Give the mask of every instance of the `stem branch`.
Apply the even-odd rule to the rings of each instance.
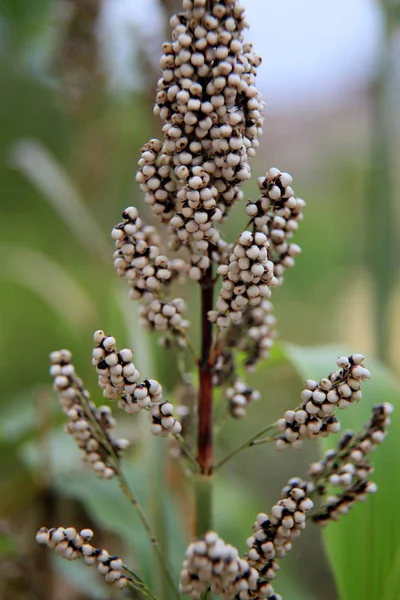
[[[144,511],[140,503],[131,489],[121,468],[120,460],[107,433],[101,426],[95,417],[93,404],[87,399],[83,389],[78,384],[81,398],[81,403],[86,415],[96,432],[101,442],[107,450],[118,480],[120,488],[123,493],[135,509],[151,543],[160,565],[171,588],[176,599],[180,600],[180,594],[175,584],[171,573],[161,548]]]
[[[135,591],[139,591],[142,595],[152,600],[157,600],[156,596],[152,592],[134,571],[125,565],[123,565],[122,568],[125,574],[128,578],[129,582],[131,586]]]
[[[199,362],[198,422],[198,451],[196,459],[200,469],[200,473],[196,478],[196,535],[201,535],[210,529],[212,524],[212,480],[211,476],[213,468],[213,358],[212,350],[213,336],[212,324],[208,318],[208,312],[212,310],[214,286],[212,264],[210,260],[210,265],[201,281],[201,329],[202,333],[201,354]]]
[[[198,407],[198,448],[197,461],[203,474],[209,475],[212,471],[213,461],[213,441],[212,437],[213,397],[212,374],[213,363],[212,350],[212,324],[208,318],[208,312],[212,310],[213,306],[213,293],[214,287],[212,273],[212,265],[211,263],[201,282],[201,313],[202,341],[201,354],[199,362],[199,384]]]
[[[190,447],[185,440],[181,434],[175,434],[174,437],[175,439],[179,444],[182,452],[187,459],[195,470],[197,473],[200,469],[199,465],[191,451]]]
[[[244,449],[252,446],[258,443],[263,443],[268,442],[274,439],[271,437],[258,441],[258,438],[270,431],[276,427],[276,423],[272,423],[267,427],[262,430],[253,436],[245,442],[232,451],[216,464],[214,468],[214,472],[216,471],[232,458],[234,456],[238,453]]]

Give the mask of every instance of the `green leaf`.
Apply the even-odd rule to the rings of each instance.
[[[119,535],[135,558],[135,565],[146,580],[151,582],[152,549],[135,510],[120,490],[116,480],[107,481],[98,479],[94,474],[85,470],[85,472],[63,473],[61,477],[56,479],[56,487],[63,495],[72,497],[82,503],[95,523],[106,531]],[[129,470],[129,480],[132,488],[139,498],[140,501],[145,508],[147,503],[146,492],[146,475],[143,465],[139,464],[136,468]]]
[[[36,294],[57,314],[73,328],[80,328],[90,319],[94,320],[98,319],[98,310],[86,291],[70,273],[61,265],[42,253],[31,248],[8,244],[6,245],[0,244],[0,253],[8,257],[7,262],[0,262],[0,278],[15,282],[21,286],[29,289]]]
[[[7,558],[16,558],[18,554],[18,550],[17,545],[14,539],[9,535],[4,533],[0,533],[0,557]]]
[[[19,450],[17,442],[4,439],[0,436],[0,515],[4,518],[10,515],[15,514],[17,510],[24,509],[27,505],[31,503],[36,491],[34,482],[29,472],[19,457]]]
[[[400,434],[400,410],[394,412],[388,437],[372,457],[375,469],[372,479],[378,484],[378,492],[364,503],[354,506],[349,515],[343,516],[339,522],[330,524],[324,532],[324,539],[329,559],[333,569],[341,600],[365,600],[365,598],[383,598],[393,600],[400,598],[399,558],[400,521],[394,517],[396,509],[395,504],[400,493],[400,455],[398,451],[398,438]],[[363,397],[360,403],[339,412],[342,431],[349,429],[358,430],[370,417],[371,408],[376,404],[388,402],[398,406],[400,395],[400,385],[391,373],[377,361],[367,357],[365,362],[372,375],[371,381],[363,385]],[[338,356],[351,354],[345,349],[334,347],[303,348],[291,346],[286,346],[288,358],[303,377],[317,379],[327,375],[335,369],[335,362]],[[324,450],[335,446],[338,436],[331,436],[322,440],[321,445]]]
[[[382,600],[398,600],[400,596],[400,542],[398,545],[396,554],[393,560],[392,564],[385,588],[384,594]]]
[[[43,194],[43,198],[46,199],[63,220],[65,224],[91,255],[95,255],[96,260],[102,259],[108,265],[111,243],[96,220],[88,209],[76,187],[68,174],[49,151],[38,140],[20,140],[12,146],[10,159],[13,166],[22,172],[32,184]]]
[[[88,597],[95,600],[107,600],[109,597],[109,589],[104,583],[104,578],[98,572],[96,568],[87,566],[81,559],[73,562],[69,562],[58,556],[52,555],[54,570],[67,582],[82,594],[83,593]]]
[[[263,372],[266,365],[275,367],[287,363],[286,348],[282,343],[275,341],[270,351],[269,357],[260,361],[256,364],[255,373]],[[245,351],[240,350],[235,353],[235,358],[237,366],[238,375],[247,380],[248,378],[248,372],[245,366],[248,355]]]
[[[20,27],[28,24],[35,23],[39,20],[43,19],[50,5],[49,0],[38,0],[37,2],[33,3],[28,0],[2,0],[0,7],[0,15],[6,19],[14,23]]]
[[[60,475],[54,474],[56,488],[62,494],[73,498],[81,502],[97,526],[111,533],[118,535],[125,545],[127,554],[122,557],[128,565],[133,566],[150,587],[154,589],[154,572],[156,560],[153,549],[143,528],[135,509],[124,496],[120,489],[116,480],[107,481],[99,479],[92,473],[85,470],[85,472],[60,472]],[[175,566],[175,579],[177,580],[177,565],[181,565],[186,544],[182,530],[181,513],[172,498],[171,494],[164,488],[155,492],[154,485],[148,486],[155,471],[149,472],[148,463],[145,456],[141,455],[132,460],[124,460],[124,472],[131,488],[140,502],[154,530],[156,518],[154,514],[155,500],[163,507],[163,513],[169,517],[165,520],[166,538],[169,543],[168,552],[169,562]],[[130,565],[130,555],[134,556],[134,564]]]

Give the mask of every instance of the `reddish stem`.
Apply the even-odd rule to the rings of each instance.
[[[202,306],[201,310],[202,342],[201,354],[199,362],[199,385],[198,408],[198,450],[197,461],[203,474],[210,475],[212,471],[213,461],[213,451],[212,428],[213,405],[212,368],[213,368],[212,345],[212,324],[208,318],[208,312],[213,309],[213,296],[214,284],[213,279],[212,266],[210,265],[201,283],[201,302]]]

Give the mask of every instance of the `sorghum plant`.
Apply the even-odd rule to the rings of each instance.
[[[291,175],[272,167],[258,179],[259,197],[242,207],[248,222],[232,243],[224,239],[219,228],[236,202],[243,202],[242,184],[250,178],[249,161],[256,151],[263,121],[263,102],[256,86],[256,71],[261,61],[243,35],[247,25],[242,7],[234,0],[183,0],[183,12],[171,17],[172,41],[164,44],[154,112],[163,120],[162,140],[152,139],[143,146],[136,179],[155,218],[168,237],[168,249],[163,248],[159,229],[144,223],[135,207],[126,208],[111,234],[115,242],[114,265],[118,275],[126,278],[131,299],[141,303],[141,325],[160,334],[162,345],[192,353],[198,368],[197,415],[190,414],[190,407],[180,407],[180,423],[158,380],[141,378],[130,349],[118,349],[116,339],[100,330],[94,333],[93,363],[103,395],[133,418],[141,411],[148,412],[151,434],[168,438],[174,445],[174,457],[188,463],[186,471],[196,490],[196,529],[183,561],[180,579],[172,572],[144,511],[123,473],[122,454],[130,442],[113,438],[111,431],[115,423],[109,406],[98,406],[91,400],[73,366],[69,350],[51,353],[51,373],[67,422],[65,428],[83,452],[83,458],[101,478],[115,478],[139,515],[170,587],[170,597],[206,598],[210,592],[226,599],[281,599],[271,585],[282,560],[309,520],[324,526],[343,514],[377,488],[369,478],[373,470],[368,455],[383,441],[390,421],[391,404],[377,405],[361,433],[345,432],[338,445],[310,467],[308,479],[291,478],[269,513],[258,514],[247,542],[248,550],[243,557],[212,530],[212,480],[216,472],[240,451],[259,443],[273,442],[278,450],[301,447],[304,439],[314,439],[340,431],[339,412],[362,397],[362,384],[371,377],[361,354],[338,358],[337,369],[319,381],[307,380],[297,405],[284,413],[276,423],[265,423],[260,431],[216,463],[213,450],[213,394],[216,389],[226,404],[226,413],[236,420],[245,417],[248,406],[261,395],[251,385],[251,372],[260,361],[267,359],[276,331],[270,298],[275,287],[282,285],[286,269],[291,268],[301,248],[291,240],[303,217],[304,202],[294,194]],[[146,597],[155,598],[154,592],[121,559],[89,544],[94,532],[88,529],[78,532],[73,527],[41,528],[36,539],[69,560],[82,558],[87,565],[95,565],[107,582],[121,588],[130,586]],[[201,296],[201,347],[198,355],[190,340],[190,324],[184,299],[172,297],[172,289],[190,279],[198,285]],[[193,440],[186,421],[196,422],[198,440]]]

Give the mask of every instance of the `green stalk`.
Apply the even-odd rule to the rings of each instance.
[[[392,78],[393,69],[392,40],[394,29],[390,6],[387,1],[381,1],[385,30],[381,45],[378,67],[372,89],[371,126],[369,182],[366,195],[367,229],[367,260],[373,280],[374,290],[374,331],[376,343],[376,351],[381,360],[388,362],[390,345],[389,305],[395,282],[396,246],[393,188],[391,180],[392,134],[395,117]]]
[[[196,537],[201,537],[208,531],[212,529],[213,515],[213,504],[212,500],[213,476],[199,473],[195,477],[196,514]],[[202,595],[201,600],[212,600],[210,591],[207,589]]]
[[[167,556],[169,555],[168,538],[165,521],[166,517],[163,500],[163,488],[166,484],[165,479],[165,469],[167,468],[166,461],[164,440],[152,436],[151,445],[151,460],[153,476],[150,482],[150,512],[154,526],[155,534],[159,544]],[[168,600],[168,583],[162,570],[158,578],[158,592],[159,600]]]
[[[196,518],[196,536],[199,537],[203,535],[208,531],[212,529],[212,476],[208,475],[197,474],[195,480],[196,511],[197,509]]]
[[[257,441],[260,437],[270,431],[276,427],[276,423],[272,423],[262,430],[258,432],[245,442],[237,447],[217,463],[214,468],[214,472],[221,468],[224,464],[241,451],[254,445],[257,443],[264,443],[268,442],[273,441],[273,438],[269,438]]]
[[[75,384],[80,393],[80,400],[86,416],[96,432],[99,440],[107,450],[121,490],[126,497],[135,509],[151,543],[161,568],[176,600],[180,600],[181,597],[170,570],[167,559],[162,550],[144,511],[136,496],[131,489],[122,470],[120,460],[106,431],[104,431],[98,422],[94,414],[90,404],[81,385],[76,380]]]
[[[134,571],[125,565],[124,564],[122,568],[124,573],[128,578],[130,586],[136,591],[137,591],[142,595],[147,598],[151,600],[158,600],[157,598]]]

